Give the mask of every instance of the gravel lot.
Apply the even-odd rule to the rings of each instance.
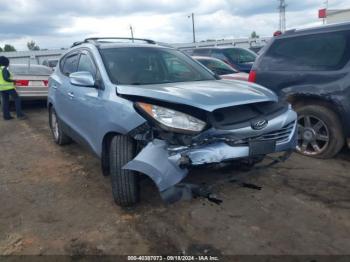
[[[76,144],[60,147],[53,143],[48,127],[46,108],[42,105],[27,104],[25,109],[30,119],[23,121],[0,121],[0,254],[151,254],[266,254],[350,254],[350,151],[345,149],[336,159],[320,160],[300,156],[295,154],[286,162],[267,169],[247,173],[247,181],[261,187],[261,190],[246,188],[233,183],[229,183],[216,187],[215,191],[223,200],[222,204],[218,205],[205,199],[196,199],[186,202],[182,201],[170,206],[165,206],[160,199],[153,185],[145,179],[142,185],[142,202],[134,208],[123,209],[115,205],[112,198],[109,180],[101,175],[99,161],[86,150]],[[199,183],[203,181],[208,182],[245,172],[227,168],[221,170],[208,168],[191,172],[191,181]]]

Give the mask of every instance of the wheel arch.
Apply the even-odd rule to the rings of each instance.
[[[334,112],[337,116],[340,122],[341,126],[343,130],[343,132],[345,128],[342,119],[342,115],[339,109],[339,106],[333,100],[329,99],[326,97],[322,97],[317,95],[305,94],[292,94],[287,97],[287,101],[295,108],[302,106],[309,105],[313,104],[325,107]]]
[[[305,95],[297,95],[289,96],[286,100],[292,104],[296,111],[300,112],[300,110],[310,110],[316,114],[317,117],[317,111],[322,120],[322,115],[328,122],[328,127],[331,133],[330,132],[329,144],[326,149],[322,152],[314,156],[318,158],[330,158],[337,154],[341,149],[344,144],[346,137],[344,131],[345,127],[345,123],[342,117],[341,107],[334,101],[327,96],[322,97],[315,95],[316,96]]]

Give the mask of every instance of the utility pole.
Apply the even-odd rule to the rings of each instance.
[[[278,0],[279,2],[278,11],[279,9],[279,29],[282,33],[285,32],[286,28],[286,18],[285,13],[287,5],[285,2],[285,0]]]
[[[326,20],[328,8],[328,0],[324,0],[326,1],[324,2],[326,15],[323,19],[323,24],[326,24]]]
[[[191,16],[188,16],[188,18],[192,18],[192,24],[193,38],[193,43],[197,42],[196,41],[195,36],[195,30],[194,17],[194,13],[191,13]]]
[[[131,34],[132,42],[134,42],[134,36],[133,32],[133,28],[130,24],[130,28]]]

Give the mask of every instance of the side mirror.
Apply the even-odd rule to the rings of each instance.
[[[95,87],[95,81],[91,73],[86,71],[82,71],[80,72],[76,72],[69,74],[70,82],[72,85],[88,87]]]

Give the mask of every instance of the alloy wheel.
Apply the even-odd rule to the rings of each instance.
[[[312,115],[300,115],[298,118],[298,140],[297,151],[305,155],[317,155],[322,153],[327,147],[329,143],[329,131],[327,125],[319,118]]]

